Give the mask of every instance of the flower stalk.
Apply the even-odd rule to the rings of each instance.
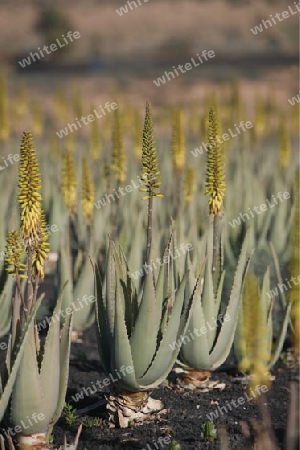
[[[150,257],[152,241],[153,211],[153,198],[156,197],[160,198],[163,197],[159,189],[161,184],[159,175],[160,173],[158,166],[157,155],[155,143],[153,123],[150,101],[146,101],[146,109],[143,133],[142,156],[142,161],[141,178],[143,186],[139,190],[147,194],[141,199],[148,200],[148,212],[147,235],[146,257],[145,261],[148,265],[150,262]]]
[[[210,107],[208,115],[208,153],[207,160],[206,183],[206,195],[209,196],[209,213],[213,221],[213,247],[212,272],[216,271],[217,260],[219,248],[219,219],[223,214],[223,201],[225,194],[226,185],[225,180],[225,174],[224,151],[218,137],[220,134],[219,130],[220,128],[217,112],[215,107]]]

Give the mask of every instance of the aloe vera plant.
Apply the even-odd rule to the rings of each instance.
[[[225,306],[222,303],[222,296],[224,296],[224,290],[225,270],[221,271],[218,283],[214,284],[213,276],[211,272],[212,252],[208,249],[208,257],[206,261],[201,293],[195,303],[188,329],[189,333],[181,337],[182,346],[179,355],[179,362],[188,370],[213,370],[220,366],[226,359],[230,351],[233,342],[238,319],[242,285],[249,260],[248,240],[249,236],[246,235],[241,251],[238,263],[236,269],[233,283],[228,301]],[[191,282],[190,285],[194,284],[195,278],[192,271],[190,271]],[[210,239],[210,249],[212,245],[212,236]]]
[[[207,239],[205,269],[201,293],[195,304],[189,325],[189,334],[181,338],[182,346],[179,355],[179,362],[188,370],[196,370],[192,379],[197,379],[197,370],[213,370],[222,364],[229,354],[233,341],[238,318],[242,284],[248,264],[249,254],[249,233],[247,233],[242,246],[229,298],[224,307],[224,289],[225,273],[223,266],[223,246],[219,221],[223,214],[223,201],[226,187],[225,178],[224,155],[223,150],[216,138],[219,130],[218,116],[215,109],[211,106],[208,117],[208,149],[206,183],[206,193],[209,197],[209,202],[210,221]],[[191,286],[195,283],[196,278],[190,270]]]
[[[16,283],[16,289],[13,299],[13,309],[10,336],[6,360],[6,370],[3,377],[4,383],[1,387],[0,410],[1,415],[6,414],[10,424],[9,433],[16,436],[21,450],[37,446],[45,449],[47,436],[58,419],[63,408],[67,386],[69,357],[71,337],[72,319],[72,313],[66,317],[64,321],[60,319],[63,292],[59,298],[50,323],[45,343],[41,344],[37,329],[33,324],[34,318],[41,301],[37,299],[38,287],[40,282],[44,277],[44,263],[47,258],[48,248],[48,235],[40,196],[41,183],[38,164],[30,132],[24,132],[21,145],[21,159],[19,171],[19,178],[20,230],[9,232],[7,238],[6,262],[8,272],[13,275]],[[26,280],[24,286],[21,282],[22,278]]]
[[[130,277],[126,259],[122,249],[110,240],[106,264],[106,272],[105,283],[102,282],[98,267],[94,263],[96,298],[96,319],[99,353],[105,373],[114,375],[119,374],[115,381],[113,388],[114,395],[108,402],[108,408],[111,413],[111,421],[121,426],[127,426],[130,420],[143,420],[154,410],[162,409],[161,402],[149,398],[148,392],[158,385],[166,378],[172,367],[180,349],[176,347],[171,352],[170,345],[186,332],[194,301],[199,294],[201,284],[199,279],[195,286],[189,286],[190,281],[187,273],[183,278],[175,290],[168,297],[169,286],[173,276],[168,265],[161,267],[157,282],[154,284],[152,271],[146,275],[143,286],[137,291]],[[119,377],[126,367],[128,370],[126,376]],[[169,250],[167,246],[164,257],[167,257]]]
[[[110,417],[110,421],[123,427],[128,425],[129,421],[142,421],[149,417],[151,413],[159,411],[163,408],[162,402],[152,399],[149,395],[149,391],[160,384],[168,375],[176,359],[179,349],[175,347],[171,352],[170,346],[174,340],[178,339],[179,334],[185,332],[192,309],[193,303],[200,290],[200,280],[187,289],[190,282],[188,274],[179,279],[175,277],[175,272],[170,256],[170,247],[173,239],[172,234],[163,257],[168,258],[166,264],[161,266],[157,280],[155,278],[150,264],[152,251],[153,198],[161,198],[158,163],[156,152],[150,103],[147,101],[143,135],[142,160],[142,174],[143,186],[140,191],[146,193],[143,199],[148,200],[147,241],[144,268],[146,273],[138,289],[133,285],[124,251],[110,239],[106,261],[105,279],[103,284],[97,264],[93,263],[95,278],[97,335],[100,358],[105,372],[112,375],[123,373],[114,383],[107,407]]]

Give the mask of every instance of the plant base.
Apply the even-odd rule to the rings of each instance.
[[[207,386],[208,385],[211,374],[211,372],[210,371],[198,370],[192,370],[190,371],[186,371],[185,373],[182,381],[183,385],[191,385],[195,387],[193,388],[202,388]]]
[[[117,427],[124,428],[134,424],[140,424],[149,422],[154,416],[157,417],[157,414],[166,412],[163,408],[163,403],[159,400],[153,399],[148,392],[140,392],[134,393],[125,392],[118,394],[109,396],[107,406],[109,417],[109,423],[110,427]]]
[[[37,433],[39,434],[34,434],[29,436],[23,435],[19,435],[17,439],[18,440],[19,448],[21,450],[29,450],[48,449],[49,445],[46,438],[46,433]]]

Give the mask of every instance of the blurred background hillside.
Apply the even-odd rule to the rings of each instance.
[[[141,5],[121,16],[115,10],[127,4],[125,0],[77,1],[72,2],[56,1],[13,1],[0,3],[0,68],[8,73],[11,86],[17,78],[24,78],[28,86],[37,92],[41,89],[46,98],[48,89],[58,84],[78,84],[91,101],[99,90],[123,89],[133,96],[149,97],[156,103],[176,101],[181,98],[183,88],[186,101],[195,100],[195,96],[202,97],[205,86],[238,78],[245,88],[251,102],[253,90],[271,88],[276,88],[279,97],[286,98],[296,93],[298,88],[299,14],[295,14],[256,35],[250,31],[264,19],[295,6],[293,1],[241,0],[150,0],[146,3],[140,0]],[[216,57],[200,67],[196,68],[159,88],[154,85],[153,80],[162,75],[165,70],[171,70],[173,65],[184,64],[204,49],[215,51]],[[23,68],[18,62],[46,44],[53,42],[69,31],[78,31],[81,37],[64,48]]]

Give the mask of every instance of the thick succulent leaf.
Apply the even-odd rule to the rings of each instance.
[[[43,297],[40,297],[37,301],[28,319],[21,337],[19,345],[18,345],[15,353],[14,358],[8,380],[7,380],[3,389],[0,393],[0,420],[2,420],[10,398],[19,369],[23,356],[24,351],[30,337],[33,325],[37,310],[41,303]],[[1,383],[2,388],[5,383]]]
[[[125,320],[128,334],[130,337],[138,314],[138,306],[137,295],[135,287],[133,282],[129,274],[129,270],[127,262],[126,257],[120,245],[118,248],[118,257],[119,271],[121,279],[121,283],[123,291],[124,300],[125,316]]]
[[[270,247],[272,255],[274,262],[276,274],[279,282],[279,284],[283,284],[283,282],[281,274],[279,261],[277,256],[275,248],[272,242],[269,242]],[[287,301],[284,288],[282,291],[280,290],[279,298],[281,299],[282,304],[283,308],[285,308],[287,304]]]
[[[48,423],[50,422],[57,407],[59,394],[60,374],[60,312],[63,298],[64,290],[68,282],[66,282],[59,297],[51,319],[44,347],[44,353],[41,366],[40,375],[41,384],[45,400],[45,408],[43,412]],[[51,389],[49,389],[49,384],[51,385]]]
[[[76,281],[73,291],[73,297],[75,306],[79,298],[80,303],[78,307],[74,308],[73,313],[73,326],[74,330],[81,331],[85,330],[94,323],[95,317],[95,302],[86,301],[86,296],[89,297],[93,294],[94,286],[94,275],[88,258],[86,258],[84,262],[78,278]]]
[[[260,231],[259,239],[257,245],[257,247],[264,246],[264,243],[265,245],[267,235],[270,229],[270,225],[271,221],[275,221],[273,215],[272,211],[269,210],[268,213],[263,215],[263,219],[262,224]]]
[[[167,327],[154,359],[148,371],[142,378],[138,380],[140,386],[151,388],[155,387],[163,381],[171,370],[175,362],[180,349],[180,344],[176,345],[180,339],[181,335],[185,335],[187,330],[192,313],[195,301],[200,296],[201,290],[201,282],[199,277],[192,295],[188,301],[188,306],[184,309],[184,298],[185,286],[188,280],[188,274],[186,274],[183,279],[176,294],[174,305]]]
[[[95,285],[95,291],[96,301],[95,305],[96,315],[96,326],[98,347],[99,353],[104,370],[109,374],[110,368],[110,356],[112,344],[112,334],[110,333],[108,320],[107,315],[105,302],[102,294],[103,290],[103,286],[99,269],[95,262],[91,261],[92,266],[94,271]]]
[[[126,377],[120,379],[117,383],[119,386],[130,391],[138,391],[139,387],[136,381],[135,371],[135,367],[131,350],[124,317],[125,312],[123,308],[122,291],[121,285],[117,281],[116,298],[116,305],[115,309],[116,313],[115,318],[115,326],[113,340],[113,350],[111,355],[110,372],[113,376],[120,372],[121,366],[130,367],[133,369],[132,373],[126,373]]]
[[[33,327],[29,330],[30,335],[24,349],[24,353],[20,365],[12,394],[11,407],[11,421],[14,426],[19,425],[26,419],[26,416],[33,417],[34,413],[44,413],[46,407],[45,400],[40,377],[37,359],[34,328]],[[46,432],[48,425],[48,421],[45,416],[45,419],[40,421],[34,422],[26,429],[26,433],[30,434]]]
[[[282,349],[286,335],[287,329],[289,323],[291,307],[292,307],[292,303],[289,303],[286,307],[284,317],[276,342],[275,342],[271,361],[269,362],[268,367],[271,368],[277,361],[282,350]]]
[[[210,355],[211,365],[211,369],[214,369],[221,365],[226,359],[230,351],[234,337],[239,313],[241,293],[242,286],[248,264],[248,257],[249,234],[247,231],[242,247],[234,278],[233,285],[225,313],[231,318],[227,321],[224,321],[217,338],[215,345]]]
[[[191,333],[187,333],[184,337],[180,352],[180,358],[185,365],[195,369],[207,369],[210,365],[209,354],[210,348],[208,343],[207,334],[208,329],[203,312],[201,302],[201,297],[200,298],[196,298],[195,301],[192,315],[189,323],[188,330]],[[195,334],[195,329],[197,330]]]
[[[111,334],[113,334],[114,329],[115,311],[115,302],[116,288],[117,278],[119,278],[119,273],[117,276],[117,266],[115,253],[116,251],[114,242],[110,238],[109,243],[108,252],[106,262],[107,260],[106,273],[106,280],[105,278],[106,283],[105,288],[106,292],[105,299],[106,304],[105,307],[108,320],[109,328]]]
[[[6,280],[2,291],[0,295],[0,312],[1,310],[0,319],[0,338],[9,332],[12,316],[12,294],[14,282],[13,276],[9,276]]]
[[[144,291],[135,325],[130,341],[136,376],[138,378],[142,377],[149,367],[156,352],[157,346],[157,337],[160,327],[161,311],[159,311],[157,307],[153,281],[153,276],[150,271],[145,277]]]
[[[185,285],[188,279],[188,273],[183,278],[179,288],[176,294],[175,302],[168,325],[152,364],[149,370],[140,381],[143,385],[147,384],[147,388],[151,388],[156,386],[163,381],[171,370],[179,353],[181,344],[181,337],[186,335],[187,330],[193,311],[195,301],[201,294],[201,289],[202,289],[200,276],[197,281],[193,293],[189,299],[184,298],[185,307],[182,303],[182,294],[185,290]]]
[[[155,290],[156,291],[157,307],[160,311],[165,300],[171,296],[174,291],[172,287],[171,278],[172,275],[171,270],[171,264],[170,251],[173,239],[173,233],[171,233],[168,243],[164,251],[163,256],[163,261],[167,259],[164,258],[169,258],[168,264],[161,264]]]
[[[73,278],[71,262],[71,256],[69,248],[69,240],[67,236],[61,244],[61,250],[58,264],[59,274],[59,278],[60,290],[64,285],[67,279],[68,283],[65,289],[63,302],[62,305],[62,309],[65,310],[70,306],[73,300]],[[68,236],[68,233],[65,235]]]
[[[213,278],[211,271],[210,257],[208,259],[205,268],[203,287],[202,296],[202,306],[205,322],[211,324],[213,323],[213,319],[216,315],[217,311],[216,310],[216,303],[214,295],[214,291]],[[210,327],[207,331],[206,338],[209,348],[211,348],[215,339],[216,333],[216,328]]]
[[[53,426],[60,417],[65,404],[65,399],[68,383],[69,367],[70,349],[71,345],[72,323],[72,314],[66,317],[61,333],[60,342],[60,370],[59,391],[57,404],[55,412],[51,419],[50,426]]]
[[[243,304],[240,305],[238,320],[234,338],[234,351],[235,357],[238,363],[242,360],[245,355],[247,355],[247,344],[245,336],[244,327],[243,325],[244,321]]]
[[[218,286],[216,298],[215,303],[215,311],[216,315],[220,313],[220,304],[221,306],[222,295],[226,271],[224,270],[221,275]]]
[[[271,300],[267,294],[268,293],[270,293],[270,271],[269,266],[264,274],[260,298],[261,308],[262,313],[266,320],[265,321],[266,325],[269,320],[271,312]]]

